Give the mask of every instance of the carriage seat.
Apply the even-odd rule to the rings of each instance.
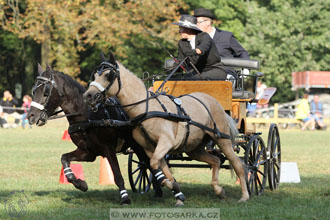
[[[253,99],[255,98],[255,94],[253,92],[247,91],[233,91],[232,94],[232,99]]]
[[[229,58],[221,57],[221,61],[225,67],[226,66],[236,68],[240,68],[253,69],[258,70],[259,68],[259,61],[257,60],[244,59],[238,58]]]

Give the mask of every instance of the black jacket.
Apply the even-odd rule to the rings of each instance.
[[[249,55],[247,51],[240,45],[234,36],[231,32],[221,30],[216,28],[216,31],[213,40],[215,43],[218,51],[220,55],[220,57],[231,57],[249,59]]]
[[[216,48],[216,45],[208,34],[204,32],[203,32],[196,34],[195,41],[195,49],[193,50],[191,46],[189,41],[186,39],[181,39],[178,43],[178,58],[181,62],[185,57],[188,57],[188,63],[190,62],[189,61],[194,64],[200,73],[214,69],[214,65],[219,64],[221,63],[221,59],[219,54]],[[196,48],[200,49],[202,52],[202,54],[198,55],[195,50]]]
[[[7,98],[2,98],[0,102],[0,105],[3,107],[9,107],[12,108],[17,106],[18,102],[14,97],[10,100],[6,99]],[[5,113],[11,114],[12,113],[16,110],[12,109],[6,109],[4,108],[3,111]]]

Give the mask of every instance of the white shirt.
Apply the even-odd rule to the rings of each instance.
[[[189,40],[188,38],[188,42],[189,41],[192,48],[193,49],[195,49],[195,40],[196,36],[193,36],[193,38]]]
[[[208,33],[213,40],[216,30],[214,27],[213,27],[212,26],[212,31],[209,33]]]
[[[256,96],[256,99],[260,99],[260,98],[264,92],[267,87],[265,84],[261,84],[261,86],[258,86],[257,89],[256,94],[257,92]]]

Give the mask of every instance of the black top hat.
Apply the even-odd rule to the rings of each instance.
[[[211,10],[203,8],[197,8],[199,9],[195,9],[194,12],[194,16],[197,17],[207,17],[213,19],[215,18]]]
[[[183,27],[199,31],[203,31],[197,27],[197,18],[193,16],[189,15],[181,15],[180,21],[178,22],[171,23],[182,27]]]

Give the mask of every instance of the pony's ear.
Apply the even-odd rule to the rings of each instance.
[[[43,67],[39,64],[41,63],[38,63],[38,74],[41,75],[43,75],[41,74],[45,71],[41,68]]]
[[[51,68],[47,62],[46,64],[46,70],[49,71],[51,70]]]
[[[105,57],[102,51],[101,50],[101,54],[100,52],[102,62],[107,60],[105,58]]]
[[[111,64],[115,64],[116,62],[115,58],[112,52],[110,52],[109,57],[109,61]]]

